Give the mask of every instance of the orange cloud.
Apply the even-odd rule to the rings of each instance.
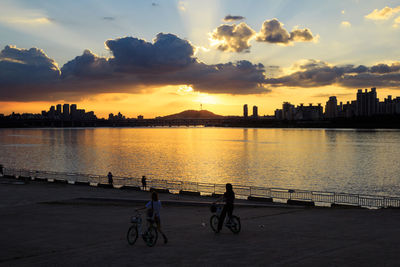
[[[369,14],[365,16],[365,18],[373,20],[387,20],[397,13],[400,12],[400,6],[393,8],[387,6],[380,10],[376,9]]]

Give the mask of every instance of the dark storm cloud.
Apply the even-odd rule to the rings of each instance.
[[[288,32],[283,26],[283,24],[276,19],[268,20],[264,22],[260,31],[257,35],[256,41],[260,42],[264,42],[280,44],[289,44],[293,42],[306,42],[313,41],[314,37],[309,29],[295,29],[291,32]]]
[[[226,22],[230,22],[240,20],[242,20],[246,18],[242,16],[235,16],[228,14],[223,20]]]
[[[106,46],[113,55],[109,58],[99,57],[88,50],[68,62],[59,70],[55,62],[46,56],[43,51],[35,48],[28,49],[22,49],[6,46],[0,55],[0,100],[30,101],[34,100],[67,99],[78,99],[85,96],[101,93],[141,93],[143,89],[167,85],[191,85],[195,91],[214,93],[241,94],[265,93],[270,91],[263,87],[265,70],[263,64],[253,64],[248,61],[231,62],[222,64],[209,65],[201,62],[194,56],[195,48],[187,41],[179,38],[172,34],[160,34],[156,36],[153,43],[131,37],[120,38],[106,41]]]
[[[253,64],[248,61],[244,60],[233,63],[231,62],[223,64],[209,65],[202,63],[195,63],[188,69],[178,73],[173,79],[176,80],[183,78],[182,82],[187,80],[196,89],[202,92],[213,93],[238,94],[240,95],[265,93],[271,91],[261,86],[265,81],[265,72],[263,64]]]
[[[87,52],[64,65],[62,69],[62,76],[66,79],[84,81],[91,84],[91,80],[99,81],[92,77],[101,71],[105,74],[100,75],[103,79],[101,88],[110,83],[125,86],[137,86],[138,91],[144,86],[154,86],[187,84],[193,86],[194,90],[211,93],[244,94],[248,94],[268,92],[261,84],[265,81],[264,72],[264,66],[260,64],[253,64],[247,61],[231,62],[224,64],[209,65],[198,61],[194,56],[194,47],[187,41],[179,38],[172,34],[159,34],[155,37],[153,44],[137,38],[128,37],[105,41],[106,45],[114,56],[107,60],[99,58],[92,54]],[[105,77],[110,74],[108,82]],[[135,91],[134,87],[130,92]]]
[[[98,57],[89,50],[85,50],[83,54],[68,62],[61,68],[61,77],[64,78],[73,76],[77,77],[90,78],[99,78],[106,77],[112,74],[112,69],[108,63],[107,59]]]
[[[7,100],[22,100],[27,97],[27,98],[34,97],[38,91],[42,90],[42,88],[46,88],[48,84],[57,81],[60,76],[60,71],[55,61],[46,56],[46,54],[41,50],[36,48],[26,49],[21,49],[11,46],[6,46],[0,53],[0,99]]]
[[[267,79],[266,83],[276,87],[288,86],[286,87],[318,87],[330,85],[337,85],[350,88],[365,87],[380,87],[400,89],[400,63],[398,62],[391,65],[379,64],[369,67],[361,65],[357,66],[351,65],[344,65],[334,66],[322,61],[311,60],[295,67],[299,70],[294,73],[276,78]]]
[[[251,46],[250,41],[253,37],[255,35],[255,31],[251,29],[248,25],[243,22],[239,24],[227,25],[228,24],[221,25],[211,33],[211,39],[217,43],[217,49],[222,51],[233,52],[247,52]]]
[[[340,85],[351,88],[368,87],[382,87],[396,89],[400,89],[400,73],[377,74],[373,73],[364,73],[357,75],[344,75],[340,81]]]
[[[378,64],[371,67],[371,72],[374,73],[382,73],[380,74],[386,73],[399,72],[400,70],[400,62],[398,62],[390,65],[384,64]]]
[[[168,71],[185,67],[194,62],[195,60],[193,57],[194,51],[194,47],[187,41],[179,38],[172,34],[167,34],[159,33],[155,39],[153,44],[137,38],[128,37],[105,41],[106,46],[112,53],[114,57],[110,59],[110,63],[116,67],[120,71],[150,71]]]

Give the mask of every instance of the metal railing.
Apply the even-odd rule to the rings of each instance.
[[[400,197],[367,195],[361,194],[340,193],[330,192],[313,191],[296,189],[270,188],[252,186],[234,185],[235,195],[242,197],[250,197],[270,199],[291,200],[305,201],[309,202],[331,204],[348,205],[372,208],[386,208],[391,207],[400,208]],[[85,183],[92,186],[96,186],[109,183],[107,176],[99,175],[77,173],[57,172],[21,169],[3,168],[4,175],[19,178],[37,179],[46,180],[50,182],[62,181],[70,184]],[[202,183],[198,182],[168,180],[156,179],[147,179],[147,186],[151,188],[168,190],[172,192],[180,192],[182,191],[195,192],[203,194],[223,194],[225,191],[225,184]],[[124,186],[140,188],[142,184],[140,178],[113,176],[113,186],[117,188]]]

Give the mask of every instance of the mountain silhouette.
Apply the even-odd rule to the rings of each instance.
[[[201,111],[195,110],[188,110],[175,114],[170,115],[166,116],[160,118],[165,119],[209,119],[222,118],[225,116],[218,115],[206,110],[199,110]]]

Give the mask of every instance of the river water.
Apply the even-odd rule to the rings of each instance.
[[[177,128],[84,128],[44,129],[0,129],[0,163],[7,167],[52,171],[75,172],[106,175],[110,171],[116,176],[140,177],[144,175],[150,178],[216,183],[231,183],[244,185],[367,194],[400,196],[400,130],[316,129],[264,129],[181,127]]]

